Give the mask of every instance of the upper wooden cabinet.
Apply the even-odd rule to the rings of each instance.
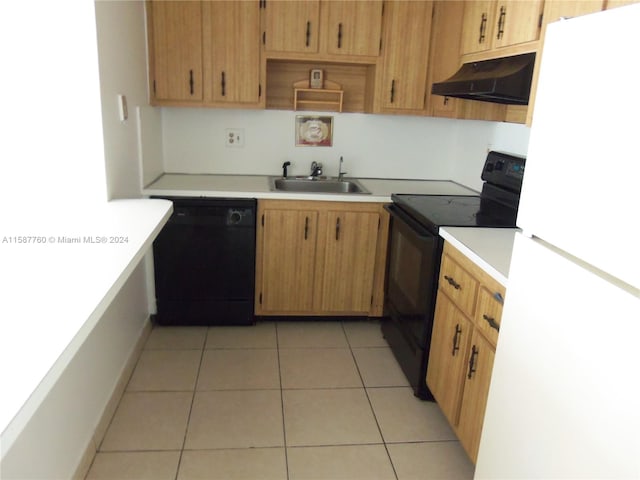
[[[258,204],[259,225],[257,230],[256,251],[256,299],[255,310],[257,315],[358,315],[381,316],[382,312],[388,226],[388,215],[379,203],[365,203],[271,200],[261,200]]]
[[[203,98],[202,29],[202,3],[198,1],[166,1],[152,0],[147,3],[148,27],[149,41],[150,87],[152,99],[161,101],[165,100],[187,102],[202,102]]]
[[[376,78],[377,88],[378,111],[423,111],[425,107],[427,80],[427,73],[433,2],[429,1],[398,1],[386,2],[383,23],[383,43],[381,64]]]
[[[511,0],[489,1],[465,1],[461,51],[462,55],[473,54],[539,40],[544,0]]]
[[[206,103],[258,104],[260,92],[260,11],[258,2],[219,1],[203,2],[202,8],[203,16],[203,47],[205,87],[204,95]]]
[[[283,54],[319,54],[329,56],[377,56],[379,51],[382,11],[382,1],[368,1],[346,0],[339,1],[325,0],[294,1],[268,0],[263,3],[264,18],[263,23],[263,41],[267,55],[279,56]]]
[[[309,53],[318,52],[320,5],[320,0],[298,1],[268,0],[263,2],[264,24],[263,40],[266,52],[288,52]]]
[[[323,1],[321,5],[323,20],[326,19],[321,43],[328,54],[335,55],[373,56],[379,55],[382,18],[382,1]]]

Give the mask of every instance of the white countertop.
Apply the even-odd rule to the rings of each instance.
[[[477,195],[477,192],[454,182],[445,180],[424,180],[378,179],[358,178],[359,182],[372,193],[366,194],[294,193],[290,192],[271,191],[269,187],[269,176],[263,175],[225,175],[203,174],[172,174],[166,173],[143,189],[143,194],[151,196],[179,196],[247,198],[284,199],[365,202],[391,202],[391,193],[401,193],[443,195]]]
[[[514,239],[518,228],[486,228],[464,227],[440,227],[439,232],[440,236],[450,243],[477,265],[503,285],[507,286]]]
[[[60,375],[146,252],[172,212],[172,204],[168,200],[117,200],[98,205],[83,205],[80,201],[70,205],[43,205],[31,212],[17,208],[3,214],[3,221],[0,227],[0,262],[2,269],[0,288],[2,292],[0,336],[0,363],[2,370],[2,395],[0,414],[0,428],[3,453],[7,450],[53,386]]]

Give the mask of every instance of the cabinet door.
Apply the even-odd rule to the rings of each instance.
[[[270,52],[304,52],[309,53],[318,51],[319,25],[319,0],[293,1],[267,0],[264,9],[265,21],[264,25],[265,31],[265,49]]]
[[[283,312],[300,312],[311,311],[313,307],[314,278],[316,259],[316,248],[318,211],[278,210],[265,210],[264,215],[262,263],[262,309],[266,311]]]
[[[375,56],[379,55],[382,18],[382,1],[329,1],[323,2],[322,7],[328,10],[327,14],[326,47],[328,53],[333,54]]]
[[[471,338],[472,324],[454,305],[445,294],[439,293],[437,299],[426,381],[438,404],[452,426],[458,425],[461,397],[468,351]]]
[[[382,84],[380,92],[382,109],[393,109],[422,110],[425,103],[427,67],[431,26],[431,19],[433,2],[425,1],[393,1],[385,4],[382,74]]]
[[[152,81],[153,97],[158,100],[202,100],[203,96],[202,73],[202,30],[201,1],[152,1],[148,3],[149,13],[149,24],[151,41]]]
[[[379,220],[379,213],[330,211],[327,214],[327,230],[324,263],[321,310],[332,312],[367,312],[371,309]]]
[[[465,2],[461,43],[461,55],[485,51],[490,49],[494,22],[495,1],[470,0]]]
[[[495,350],[476,329],[472,336],[463,391],[463,395],[457,432],[460,440],[467,453],[474,463],[476,462],[479,444],[483,423],[494,360]]]
[[[503,0],[498,2],[495,12],[495,23],[493,44],[494,48],[516,45],[521,43],[538,40],[541,28],[541,17],[544,1],[542,0],[531,0],[523,1]]]
[[[258,2],[240,1],[208,1],[203,3],[204,58],[205,80],[205,97],[208,101],[232,103],[257,103],[259,99],[260,67],[260,11]]]

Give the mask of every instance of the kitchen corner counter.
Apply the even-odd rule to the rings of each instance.
[[[461,252],[482,269],[506,287],[508,282],[508,277],[514,239],[518,228],[486,228],[464,227],[442,227],[439,231],[440,236]]]
[[[95,205],[78,202],[62,205],[42,204],[32,211],[15,209],[4,217],[0,233],[0,259],[3,271],[0,287],[3,293],[2,312],[3,320],[0,337],[0,362],[2,366],[2,408],[0,412],[0,427],[3,456],[55,385],[58,379],[147,251],[172,212],[172,203],[165,200],[136,199],[132,200],[116,200]]]
[[[395,193],[459,195],[477,195],[477,192],[452,181],[444,180],[420,180],[356,178],[371,194],[344,194],[306,193],[271,191],[269,187],[269,175],[227,175],[205,174],[178,174],[166,173],[143,189],[143,194],[150,196],[178,196],[277,199],[358,202],[378,202],[387,203],[391,201],[391,194]]]

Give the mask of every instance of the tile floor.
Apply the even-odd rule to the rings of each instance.
[[[436,404],[417,400],[380,332],[379,323],[371,321],[311,322],[263,322],[251,327],[154,327],[86,478],[91,479],[151,479],[155,480],[220,479],[350,479],[472,479],[474,470]]]

